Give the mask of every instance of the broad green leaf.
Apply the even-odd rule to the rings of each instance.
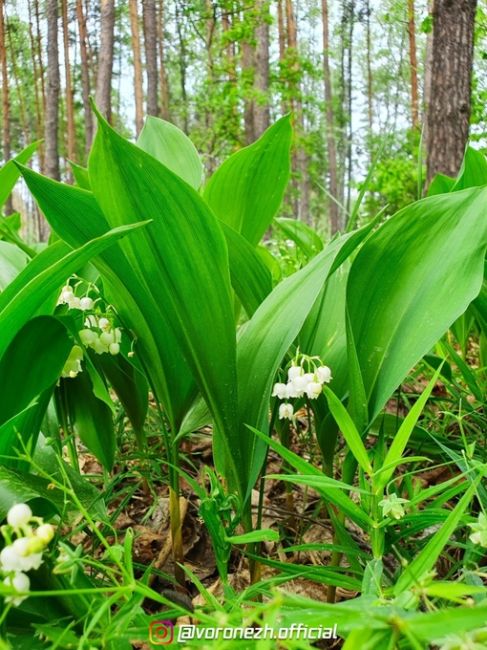
[[[222,228],[227,242],[229,258],[231,279],[232,285],[248,316],[250,318],[272,289],[272,280],[271,273],[253,246],[249,242],[230,227],[223,223]]]
[[[447,193],[451,191],[455,184],[455,179],[450,177],[443,174],[437,174],[433,179],[429,186],[427,193],[428,198],[430,196]]]
[[[4,241],[0,241],[0,292],[4,290],[7,285],[14,280],[17,275],[21,272],[28,262],[29,260],[28,256],[13,244]]]
[[[144,375],[122,355],[113,356],[105,354],[99,357],[98,361],[104,374],[110,383],[116,393],[139,440],[142,440],[142,434],[148,408],[148,386]]]
[[[55,318],[48,316],[40,316],[29,321],[18,331],[6,349],[0,361],[0,384],[2,388],[2,398],[0,402],[0,425],[6,422],[28,407],[35,398],[48,389],[54,386],[60,375],[73,344],[64,326]],[[2,449],[5,454],[4,444],[2,440]]]
[[[112,468],[115,454],[116,443],[112,412],[105,402],[99,399],[94,395],[91,380],[87,371],[83,370],[75,379],[64,379],[61,389],[67,408],[68,417],[75,432],[86,446],[96,457],[109,472]]]
[[[274,222],[280,230],[284,233],[286,237],[294,241],[306,256],[309,260],[323,249],[324,245],[322,240],[315,230],[305,223],[296,219],[281,217],[283,218],[276,218]]]
[[[10,507],[17,503],[27,503],[32,502],[32,509],[36,515],[47,514],[49,511],[58,513],[62,512],[64,503],[64,496],[59,490],[51,490],[49,487],[49,481],[40,477],[30,474],[23,473],[13,469],[0,466],[0,522],[4,520]]]
[[[355,259],[350,272],[347,294],[347,299],[351,325],[361,371],[369,403],[369,419],[374,419],[409,370],[433,345],[478,294],[482,283],[484,258],[487,241],[487,189],[473,189],[430,197],[415,203],[397,213],[367,240]]]
[[[101,272],[108,299],[116,308],[126,329],[134,333],[137,341],[136,352],[143,360],[156,396],[164,406],[169,420],[176,429],[194,400],[196,387],[169,322],[164,304],[157,301],[145,279],[146,275],[151,282],[156,281],[159,273],[159,260],[147,253],[144,274],[138,273],[120,246],[115,244],[94,259],[94,263]],[[58,183],[24,168],[23,174],[26,181],[52,228],[70,245],[77,247],[101,235],[110,228],[92,193],[74,187]]]
[[[87,190],[91,190],[90,185],[88,169],[71,161],[70,162],[70,166],[75,180],[77,185],[81,188]]]
[[[116,228],[75,250],[68,249],[63,243],[54,253],[48,249],[34,258],[0,296],[0,354],[3,354],[6,348],[19,329],[32,317],[44,308],[48,311],[52,310],[54,305],[46,306],[46,301],[53,297],[67,278],[81,267],[88,261],[113,243],[135,229],[147,225],[144,223]],[[69,251],[64,257],[58,258],[59,251]],[[57,259],[49,266],[44,265],[46,260],[51,261]],[[36,270],[34,275],[31,265]]]
[[[422,580],[427,573],[433,568],[438,558],[449,541],[452,535],[459,524],[464,513],[475,493],[480,477],[475,482],[471,483],[466,491],[456,506],[450,513],[442,526],[430,539],[424,548],[415,557],[409,565],[405,567],[394,588],[394,594],[397,596]]]
[[[352,419],[341,402],[329,387],[325,387],[324,392],[331,412],[340,429],[348,447],[358,463],[362,468],[364,472],[370,475],[374,472],[366,449],[359,433]]]
[[[15,157],[7,162],[0,170],[0,207],[6,202],[16,183],[20,175],[19,171],[15,164],[17,162],[23,164],[27,163],[39,145],[40,141],[36,141],[25,148]]]
[[[269,430],[268,415],[269,401],[277,370],[290,346],[296,338],[328,277],[344,262],[369,231],[364,229],[355,233],[345,235],[335,240],[323,251],[302,269],[279,284],[259,307],[245,327],[238,342],[239,409],[240,419],[240,444],[248,449],[248,455],[252,460],[252,469],[249,474],[249,490],[255,481],[263,461],[265,452],[265,445],[257,442],[244,425],[248,424],[265,433]]]
[[[391,467],[381,473],[377,481],[376,486],[381,491],[391,479],[395,468],[400,460],[408,444],[410,437],[429,398],[438,380],[441,370],[441,366],[435,373],[420,397],[415,403],[402,423],[397,432],[387,453],[383,463],[384,467]]]
[[[137,145],[160,162],[190,185],[197,190],[201,186],[203,175],[203,166],[199,155],[194,145],[184,132],[170,122],[148,115],[137,141]]]
[[[485,156],[482,152],[476,150],[471,147],[467,147],[460,171],[451,191],[457,191],[465,189],[487,185],[487,160]]]
[[[153,221],[143,232],[132,233],[131,242],[122,242],[121,246],[135,271],[143,278],[155,301],[164,308],[166,318],[213,416],[217,437],[226,450],[226,457],[232,469],[231,482],[241,488],[245,476],[244,471],[248,461],[241,446],[237,423],[236,347],[231,287],[226,243],[218,222],[199,195],[188,185],[154,158],[119,135],[100,117],[97,134],[89,160],[90,181],[96,198],[110,226],[125,224],[137,219]]]
[[[292,133],[289,115],[285,116],[268,129],[255,143],[242,149],[231,156],[219,167],[209,180],[204,191],[204,197],[218,218],[244,236],[251,244],[256,245],[270,225],[280,206],[290,174],[290,150]]]

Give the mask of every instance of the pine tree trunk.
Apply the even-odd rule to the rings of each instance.
[[[415,17],[415,9],[414,0],[408,0],[408,24],[409,46],[410,73],[411,85],[411,116],[413,129],[419,127],[419,109],[418,86],[417,61],[416,42]]]
[[[373,89],[372,58],[372,50],[373,48],[371,34],[371,23],[370,19],[371,15],[370,0],[366,0],[365,13],[366,26],[367,66],[367,95],[368,117],[368,121],[369,139],[373,132],[374,123]]]
[[[159,67],[160,103],[160,115],[162,119],[170,120],[170,100],[169,81],[166,68],[165,39],[165,5],[164,0],[159,0],[158,8],[157,37],[159,52]]]
[[[132,53],[134,69],[134,87],[135,109],[135,117],[136,135],[138,135],[142,129],[144,116],[143,113],[143,91],[142,70],[141,55],[138,11],[137,0],[129,0],[129,5],[131,32]]]
[[[4,0],[0,0],[0,63],[2,82],[2,111],[3,115],[2,126],[2,156],[5,163],[11,156],[10,129],[10,110],[9,87],[6,44],[5,5]],[[9,198],[4,208],[5,213],[8,214],[12,212],[12,208],[11,199]]]
[[[474,26],[477,0],[435,0],[433,8],[433,45],[430,99],[427,115],[428,127],[427,156],[427,178],[429,183],[437,172],[455,177],[461,165],[468,136],[471,107],[471,90]]]
[[[45,121],[45,153],[46,175],[52,178],[59,180],[60,176],[59,163],[58,140],[60,84],[58,41],[58,4],[57,0],[47,0],[46,5],[47,29],[47,81],[46,98]]]
[[[41,97],[39,88],[40,74],[36,53],[37,49],[36,40],[34,33],[33,17],[32,12],[32,5],[30,2],[28,6],[29,12],[29,35],[30,49],[32,61],[32,67],[34,78],[34,102],[36,117],[36,139],[41,140],[43,136],[43,110],[41,104]],[[39,162],[42,173],[44,168],[43,151],[43,147],[39,147]]]
[[[114,29],[115,17],[114,0],[101,0],[100,5],[101,22],[100,31],[100,44],[98,60],[96,91],[95,97],[97,106],[101,113],[106,117],[108,121],[111,121],[111,91],[113,64]]]
[[[63,39],[64,51],[65,84],[66,100],[67,132],[67,154],[70,161],[75,161],[76,157],[76,150],[75,121],[74,114],[73,91],[71,74],[69,36],[68,21],[68,5],[67,0],[62,0]]]
[[[187,101],[187,86],[186,73],[187,53],[182,24],[182,19],[180,11],[179,0],[175,0],[175,12],[176,32],[178,37],[179,51],[178,62],[179,60],[180,84],[182,106],[183,131],[188,134],[189,125]]]
[[[335,121],[333,105],[333,90],[331,76],[329,56],[330,43],[329,36],[329,21],[328,0],[322,0],[323,53],[323,66],[324,92],[326,108],[327,143],[328,163],[329,185],[329,191],[331,198],[328,203],[329,211],[330,230],[332,235],[340,229],[340,220],[339,208],[337,203],[338,197],[337,158],[335,132]]]
[[[81,63],[81,75],[82,97],[84,113],[85,135],[85,150],[88,155],[93,137],[93,117],[89,101],[91,84],[90,79],[90,65],[87,44],[87,37],[86,18],[84,13],[82,0],[76,0],[76,11],[78,27],[80,51]]]
[[[158,115],[158,84],[157,61],[157,46],[156,42],[157,36],[157,28],[155,0],[142,0],[144,36],[147,82],[147,115]]]
[[[256,92],[256,98],[254,106],[254,123],[255,135],[257,138],[269,127],[270,121],[270,113],[268,91],[269,93],[269,60],[270,56],[269,29],[269,22],[270,18],[269,7],[269,3],[265,0],[257,0],[258,14],[258,23],[256,27],[255,71],[254,84]]]

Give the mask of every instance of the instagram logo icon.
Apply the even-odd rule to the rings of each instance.
[[[168,620],[159,620],[157,621],[151,621],[149,628],[149,640],[151,644],[160,646],[163,645],[168,645],[172,643],[174,638],[174,625],[172,621]]]

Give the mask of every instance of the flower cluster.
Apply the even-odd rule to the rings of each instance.
[[[33,569],[38,569],[42,562],[44,552],[54,536],[54,529],[52,525],[44,522],[41,517],[35,517],[27,504],[21,503],[11,507],[7,515],[7,525],[2,527],[2,534],[7,543],[0,553],[0,573],[4,576],[3,584],[14,592],[5,598],[5,602],[18,607],[27,597],[30,587],[30,579],[25,573]]]
[[[80,340],[86,347],[90,347],[98,354],[109,353],[113,355],[119,354],[122,337],[121,329],[113,326],[109,319],[104,316],[99,318],[95,315],[91,315],[86,318],[84,324],[86,328],[79,331]]]
[[[410,502],[408,500],[397,496],[397,494],[393,493],[388,495],[382,500],[378,504],[382,509],[383,517],[389,516],[390,518],[398,520],[403,518],[406,515],[404,505]]]
[[[93,349],[96,354],[107,354],[116,355],[120,353],[120,346],[122,339],[122,332],[120,328],[114,326],[112,317],[113,309],[110,305],[102,312],[99,306],[100,299],[93,300],[88,294],[82,297],[76,296],[74,288],[68,282],[62,289],[58,301],[58,305],[67,305],[69,310],[78,310],[85,313],[84,328],[78,332],[80,341],[84,347]],[[75,378],[82,370],[81,362],[84,355],[83,348],[79,345],[74,345],[62,371],[62,378]]]
[[[291,398],[298,398],[306,396],[309,399],[316,399],[321,393],[323,389],[323,385],[330,382],[332,377],[330,368],[322,364],[318,357],[310,357],[306,355],[298,353],[288,370],[287,377],[287,383],[275,383],[273,389],[272,396],[282,400],[288,400]],[[292,403],[285,401],[279,406],[279,419],[292,419],[294,415],[294,408]]]
[[[475,544],[477,544],[484,548],[487,548],[487,515],[481,512],[478,517],[478,521],[468,526],[474,531],[470,534],[469,539]]]

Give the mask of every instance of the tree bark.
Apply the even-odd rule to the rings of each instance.
[[[6,44],[5,5],[4,0],[0,0],[0,63],[2,82],[2,110],[3,114],[2,127],[2,152],[4,162],[8,161],[11,156],[10,129],[10,110],[9,87],[7,56]],[[6,214],[12,213],[12,206],[10,196],[4,208]]]
[[[85,129],[85,150],[87,155],[90,149],[93,136],[93,117],[89,101],[91,84],[90,79],[90,64],[87,45],[87,37],[86,18],[84,13],[82,0],[76,0],[76,11],[78,27],[80,51],[81,63],[81,73],[82,95]]]
[[[419,108],[418,85],[417,62],[416,41],[415,18],[415,9],[414,0],[408,0],[408,24],[409,46],[410,73],[411,85],[411,116],[413,128],[418,128],[419,124]]]
[[[29,37],[32,63],[32,67],[34,78],[34,101],[36,116],[36,139],[41,140],[43,136],[43,110],[41,106],[41,98],[39,88],[40,73],[36,53],[37,49],[36,38],[34,34],[34,30],[32,10],[32,4],[29,2]],[[42,173],[44,169],[43,147],[39,147],[39,163]]]
[[[131,32],[132,51],[134,70],[134,88],[135,110],[135,117],[136,135],[138,135],[142,129],[144,116],[143,113],[143,91],[142,70],[141,55],[138,11],[137,0],[129,0],[129,5]]]
[[[157,26],[155,0],[142,0],[145,54],[146,62],[147,86],[147,115],[158,115],[158,83],[157,60]]]
[[[75,149],[76,145],[73,94],[70,59],[69,29],[68,28],[68,5],[67,0],[62,0],[63,41],[64,49],[65,86],[66,98],[67,134],[67,152],[69,161],[75,161],[76,157],[76,153]]]
[[[328,200],[329,212],[330,230],[332,235],[340,229],[339,211],[339,207],[337,203],[338,197],[337,158],[335,132],[335,122],[333,104],[333,90],[331,78],[329,55],[330,44],[329,35],[329,21],[328,0],[322,0],[323,53],[323,70],[325,103],[326,107],[327,145],[328,160],[329,192],[332,198]]]
[[[158,33],[157,37],[159,52],[159,72],[160,98],[160,115],[162,119],[170,120],[170,97],[169,82],[166,67],[165,40],[165,5],[164,0],[159,0],[158,9],[158,16],[157,27]]]
[[[254,106],[254,122],[255,136],[258,138],[269,127],[270,121],[270,113],[268,92],[269,90],[269,60],[270,56],[269,27],[270,20],[269,3],[265,0],[257,0],[258,14],[258,22],[256,28],[255,71],[254,84],[256,92],[256,98]]]
[[[96,91],[95,97],[97,106],[101,113],[106,117],[108,121],[111,121],[111,90],[113,67],[113,56],[114,34],[115,15],[114,0],[101,0],[100,5],[101,24],[100,27],[100,44],[98,60]]]
[[[463,157],[469,131],[469,124],[471,109],[471,87],[475,16],[477,0],[435,0],[433,8],[433,44],[430,99],[427,115],[428,129],[427,156],[427,183],[439,172],[453,177],[458,173]]]
[[[45,120],[45,153],[46,175],[56,180],[60,180],[58,141],[60,86],[59,56],[58,45],[58,0],[47,0],[46,5],[47,29],[47,54],[48,58]]]

